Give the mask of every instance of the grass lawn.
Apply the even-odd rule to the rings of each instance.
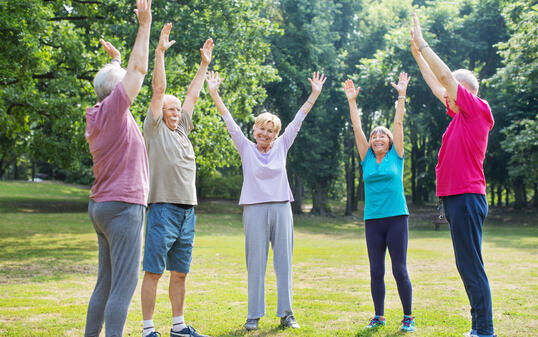
[[[388,326],[374,333],[363,329],[373,312],[369,283],[369,273],[362,216],[325,218],[304,215],[295,217],[294,280],[294,311],[301,330],[280,330],[276,316],[276,284],[271,259],[268,264],[266,283],[267,315],[260,320],[260,331],[246,333],[242,328],[247,310],[247,283],[241,210],[235,203],[208,201],[197,207],[197,233],[191,271],[188,280],[186,321],[201,332],[216,336],[404,336],[399,330],[402,311],[388,256],[387,263],[385,312]],[[86,308],[94,285],[97,269],[97,239],[86,211],[89,191],[59,184],[0,182],[0,336],[83,336]],[[497,333],[499,337],[538,336],[538,224],[536,212],[520,212],[491,209],[484,230],[483,255],[492,290],[494,318]],[[455,266],[450,235],[446,226],[435,232],[429,217],[434,208],[419,208],[411,206],[408,266],[413,286],[413,307],[418,330],[414,336],[459,336],[470,329],[470,317],[468,301]],[[159,331],[166,337],[172,322],[168,294],[168,274],[160,282],[154,321]],[[125,332],[129,336],[141,336],[140,291],[138,287],[131,306]]]

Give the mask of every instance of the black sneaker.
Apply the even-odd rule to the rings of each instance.
[[[154,331],[152,332],[148,335],[145,337],[161,337],[161,334],[158,332]]]
[[[296,322],[295,317],[291,314],[283,317],[281,317],[280,324],[282,327],[289,328],[299,329],[300,327],[298,323]]]
[[[175,331],[171,330],[170,332],[170,336],[173,337],[208,337],[210,336],[200,334],[191,326],[187,326],[187,327],[179,331]]]

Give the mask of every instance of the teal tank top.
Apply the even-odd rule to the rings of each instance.
[[[400,158],[393,145],[381,162],[377,165],[375,155],[370,147],[364,159],[361,163],[363,168],[363,175],[365,186],[365,199],[364,220],[375,219],[409,214],[403,189],[403,175],[404,157]]]

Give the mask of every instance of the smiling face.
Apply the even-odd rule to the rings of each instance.
[[[179,120],[181,116],[182,107],[181,106],[181,101],[175,97],[170,95],[166,95],[164,99],[163,106],[163,120],[165,124],[170,130],[174,130],[177,128]]]
[[[392,144],[392,136],[391,131],[383,127],[376,127],[372,132],[370,138],[370,145],[373,151],[376,156],[381,155],[385,155],[389,150]]]
[[[273,122],[269,121],[264,124],[260,125],[255,124],[253,127],[253,132],[256,143],[258,147],[265,151],[269,149],[271,144],[277,135]]]

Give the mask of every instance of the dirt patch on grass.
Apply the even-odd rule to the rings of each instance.
[[[38,262],[29,264],[11,263],[0,265],[0,284],[10,284],[17,283],[34,282],[41,278],[45,279],[54,278],[62,279],[74,274],[88,274],[95,275],[97,272],[97,264],[80,263],[76,264],[56,264],[40,261]]]

